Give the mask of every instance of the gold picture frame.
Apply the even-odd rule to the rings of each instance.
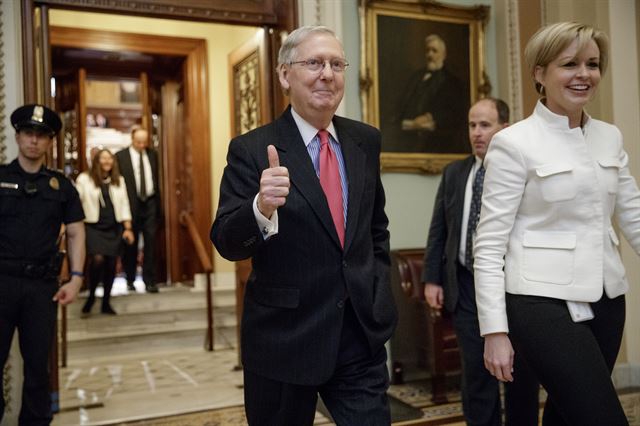
[[[381,171],[438,174],[449,162],[465,157],[471,152],[467,129],[467,111],[472,103],[490,93],[491,89],[484,67],[484,30],[489,14],[489,7],[484,5],[470,7],[446,5],[432,1],[361,0],[360,13],[362,34],[360,84],[364,120],[382,131]]]

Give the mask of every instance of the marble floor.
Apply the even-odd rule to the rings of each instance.
[[[143,281],[135,281],[136,292],[127,291],[125,279],[117,278],[112,291],[112,304],[119,315],[113,316],[99,314],[99,300],[89,316],[79,313],[87,294],[81,294],[79,300],[68,308],[69,352],[67,367],[61,369],[59,375],[60,412],[54,417],[53,425],[102,425],[243,404],[242,374],[237,368],[235,313],[232,304],[236,302],[232,289],[218,289],[215,304],[215,351],[210,352],[203,350],[206,325],[204,294],[187,287],[160,287],[160,294],[145,294]],[[97,296],[101,297],[101,288],[97,288]]]
[[[102,425],[181,413],[198,411],[243,404],[242,373],[235,370],[237,355],[235,351],[230,349],[207,352],[202,349],[175,349],[170,351],[146,353],[142,349],[139,354],[119,356],[111,355],[103,358],[95,357],[82,361],[75,361],[60,371],[60,392],[61,412],[55,416],[52,425]]]
[[[82,299],[69,309],[70,330],[77,341],[70,352],[67,367],[61,368],[59,378],[60,412],[54,416],[53,426],[84,425],[113,425],[141,420],[243,405],[242,372],[237,369],[238,359],[235,329],[235,313],[233,307],[233,290],[219,290],[215,304],[216,343],[214,352],[204,351],[202,343],[202,295],[188,288],[161,288],[159,295],[147,295],[141,282],[136,284],[136,293],[128,292],[124,280],[118,279],[115,284],[113,305],[120,314],[114,317],[96,314],[81,319]],[[395,385],[388,392],[399,401],[392,404],[392,415],[404,425],[415,424],[405,419],[416,418],[414,412],[429,404],[430,395],[423,390]],[[640,425],[640,394],[626,409],[632,425]],[[327,419],[318,413],[317,424],[327,424]],[[460,404],[449,404],[460,415]],[[188,328],[194,337],[183,339]],[[447,406],[437,406],[440,411],[447,411]],[[125,333],[132,333],[133,337],[126,339]],[[104,340],[98,340],[100,334],[104,335]],[[452,426],[465,423],[447,423]],[[158,329],[168,331],[164,335]],[[82,343],[83,339],[94,343]]]

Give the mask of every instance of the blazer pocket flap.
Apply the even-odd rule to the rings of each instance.
[[[274,287],[270,287],[260,286],[260,284],[254,284],[255,286],[253,293],[253,299],[257,302],[264,305],[283,308],[297,308],[299,304],[299,298],[300,290],[296,288]]]
[[[576,245],[576,234],[567,232],[525,232],[523,239],[523,246],[527,247],[544,248],[567,249],[575,249]]]
[[[538,177],[545,177],[561,173],[570,172],[573,170],[573,165],[569,163],[554,163],[552,164],[547,164],[536,168],[536,173]]]
[[[610,158],[598,159],[597,161],[601,167],[608,168],[620,168],[622,167],[622,163],[618,158],[612,157],[608,157]]]

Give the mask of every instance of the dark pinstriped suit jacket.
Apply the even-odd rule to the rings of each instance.
[[[260,375],[283,382],[307,385],[321,384],[331,376],[337,355],[342,327],[344,299],[348,295],[371,347],[378,350],[391,335],[398,318],[389,283],[389,245],[388,220],[384,211],[385,198],[379,172],[380,134],[378,130],[365,124],[336,116],[333,121],[342,148],[349,185],[349,197],[344,252],[340,245],[326,200],[308,153],[289,109],[276,121],[232,140],[221,185],[219,206],[211,232],[211,239],[221,255],[230,260],[252,258],[253,269],[246,288],[242,327],[242,355],[244,367]],[[271,143],[277,148],[281,165],[288,168],[292,187],[285,205],[279,208],[279,233],[264,242],[253,213],[252,202],[258,192],[261,173],[268,166],[267,147]]]

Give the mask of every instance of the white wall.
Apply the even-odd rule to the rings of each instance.
[[[631,174],[636,177],[636,181],[640,183],[640,123],[638,119],[640,115],[640,90],[638,79],[640,71],[638,53],[638,45],[640,41],[640,32],[636,25],[636,14],[640,13],[633,1],[610,1],[609,6],[611,57],[611,62],[612,95],[613,103],[612,107],[613,123],[619,127],[623,135],[626,150],[629,155],[629,166]],[[640,309],[640,266],[638,256],[625,240],[621,246],[621,251],[631,288],[627,296],[627,324],[625,336],[627,362],[640,368]],[[635,386],[640,385],[640,381],[636,381]]]

